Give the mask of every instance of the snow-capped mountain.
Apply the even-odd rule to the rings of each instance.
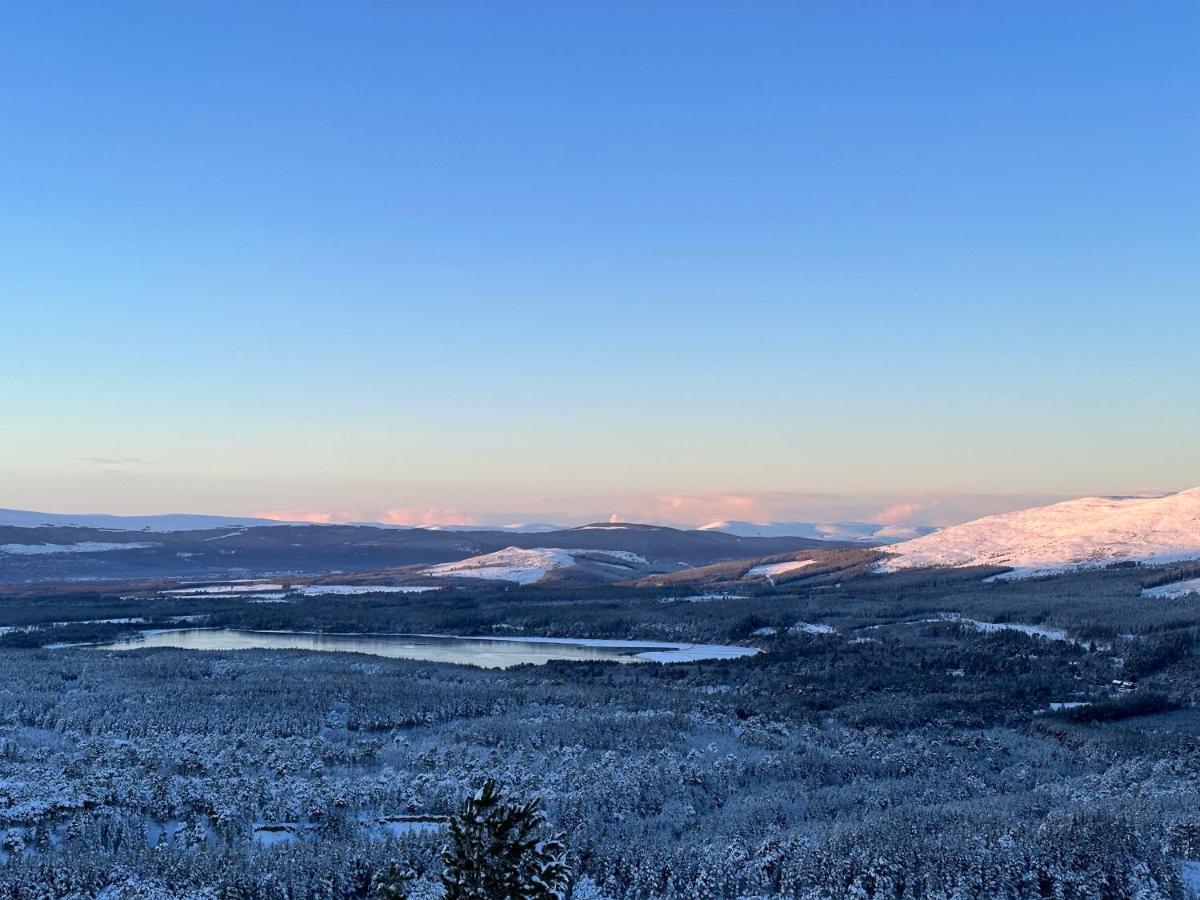
[[[611,568],[615,575],[624,576],[648,566],[648,561],[643,557],[628,551],[605,551],[510,547],[499,551],[427,568],[422,574],[445,577],[465,577],[516,582],[520,584],[531,584],[541,581],[552,571],[577,567],[583,564]]]
[[[786,522],[760,523],[732,520],[719,520],[707,524],[696,530],[713,531],[744,537],[800,537],[820,540],[882,544],[909,540],[932,533],[935,529],[925,526],[894,525],[875,523],[853,522],[813,523],[803,522]]]
[[[1200,487],[1179,493],[1153,497],[1091,497],[984,518],[886,548],[891,556],[880,566],[884,571],[931,566],[1008,566],[1014,570],[1007,577],[1033,576],[1083,568],[1094,568],[1121,561],[1161,563],[1200,558]]]

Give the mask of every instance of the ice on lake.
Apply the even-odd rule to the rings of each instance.
[[[591,639],[466,637],[437,635],[325,634],[302,632],[191,628],[146,631],[136,639],[89,646],[93,649],[122,651],[155,648],[171,648],[204,651],[250,650],[255,649],[361,653],[385,657],[465,664],[488,668],[505,668],[522,664],[543,664],[552,660],[612,661],[627,663],[651,661],[665,663],[738,658],[759,652],[752,647]]]

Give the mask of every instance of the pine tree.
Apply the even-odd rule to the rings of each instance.
[[[445,868],[442,877],[446,900],[560,900],[566,896],[571,873],[566,863],[566,850],[561,835],[547,836],[540,798],[524,802],[506,799],[496,780],[488,779],[474,796],[466,800],[460,812],[450,823],[452,845],[443,852]]]
[[[377,874],[372,885],[373,895],[381,900],[408,900],[407,883],[416,877],[416,873],[409,869],[401,868],[392,862],[384,871]]]

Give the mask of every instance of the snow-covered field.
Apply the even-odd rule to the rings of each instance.
[[[1143,596],[1157,598],[1172,598],[1184,596],[1194,593],[1200,593],[1200,579],[1185,580],[1143,590]]]
[[[216,595],[237,595],[261,592],[278,592],[283,590],[283,585],[279,583],[245,583],[241,584],[223,584],[161,591],[162,594],[171,596]]]
[[[400,586],[378,585],[306,585],[296,589],[297,593],[308,596],[343,595],[357,595],[377,593],[397,593],[402,594],[419,593],[440,590],[440,586],[418,586],[408,585]]]
[[[705,603],[717,601],[734,600],[744,600],[749,599],[747,595],[741,595],[725,593],[707,593],[702,594],[674,597],[666,597],[660,599],[659,603],[674,603],[678,602],[691,603]]]
[[[591,557],[606,556],[627,563],[644,565],[648,562],[642,557],[629,551],[570,550],[551,548],[535,548],[527,549],[510,547],[503,550],[455,562],[442,564],[425,569],[423,574],[434,576],[470,577],[483,579],[511,581],[524,585],[533,584],[543,579],[549,571],[578,565],[577,555],[586,555]]]
[[[981,632],[992,633],[1003,631],[1017,631],[1032,636],[1041,637],[1055,641],[1067,641],[1071,639],[1064,629],[1051,628],[1021,623],[1004,622],[1000,623],[984,622],[956,615],[947,615],[942,617],[943,620],[956,622],[973,628]]]
[[[1121,561],[1163,563],[1200,558],[1200,488],[1161,497],[1110,498],[1093,497],[984,518],[886,548],[891,557],[879,566],[882,571],[939,566],[1006,566],[1014,569],[1004,577],[1029,577],[1085,568],[1094,568]]]
[[[36,544],[21,544],[13,543],[0,545],[0,551],[8,554],[29,556],[71,553],[89,553],[127,550],[148,549],[160,546],[156,542],[100,542],[86,541],[67,544],[40,543]]]
[[[803,633],[816,635],[821,634],[833,634],[837,633],[836,629],[827,625],[818,623],[798,622],[794,625],[788,628],[788,632],[792,634],[799,634]]]
[[[779,575],[804,568],[816,564],[816,560],[809,559],[805,560],[796,560],[770,564],[766,564],[753,567],[747,571],[744,577],[750,578],[761,577],[771,581]]]

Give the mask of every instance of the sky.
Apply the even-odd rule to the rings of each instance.
[[[270,514],[333,521],[367,518],[420,523],[617,518],[676,522],[858,518],[939,524],[1061,496],[1181,489],[1199,485],[1200,310],[1200,6],[1189,2],[577,2],[63,2],[0,7],[0,506],[65,512]]]

